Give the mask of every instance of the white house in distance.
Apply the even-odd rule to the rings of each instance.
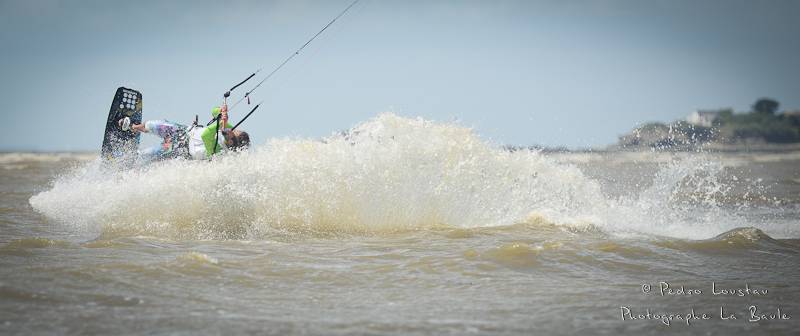
[[[697,110],[688,115],[686,119],[687,122],[693,125],[705,127],[711,127],[714,121],[721,113],[725,109],[718,109],[716,110]]]

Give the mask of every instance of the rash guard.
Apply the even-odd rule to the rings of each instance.
[[[225,143],[223,134],[219,134],[219,142],[216,147],[216,151],[214,151],[214,145],[216,141],[217,137],[218,127],[218,123],[214,121],[210,126],[202,128],[201,130],[198,130],[199,135],[205,148],[205,152],[206,158],[210,158],[214,154],[219,152],[225,148]],[[215,118],[221,113],[215,110],[212,114],[212,117]],[[230,123],[226,123],[226,128],[231,128],[233,127]]]

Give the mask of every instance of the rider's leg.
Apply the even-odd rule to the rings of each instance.
[[[151,120],[146,122],[143,124],[135,124],[131,126],[131,130],[141,131],[151,133],[163,139],[161,144],[140,150],[139,153],[142,160],[149,161],[168,157],[172,152],[173,146],[173,142],[177,133],[181,131],[182,127],[181,125],[165,120]]]
[[[132,126],[132,128],[140,127],[146,132],[152,133],[163,139],[164,138],[174,135],[180,128],[180,125],[166,120],[149,120],[144,123],[143,126],[137,125]]]

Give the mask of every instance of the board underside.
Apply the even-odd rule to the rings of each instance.
[[[129,117],[132,125],[142,123],[142,94],[135,90],[123,87],[119,87],[115,94],[109,112],[106,124],[103,142],[101,150],[101,157],[107,161],[116,162],[128,162],[135,159],[140,139],[140,134],[128,131],[124,131],[119,127],[118,122],[125,117]]]

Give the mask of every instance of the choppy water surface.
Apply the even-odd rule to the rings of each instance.
[[[502,150],[462,127],[386,114],[355,127],[348,134],[320,140],[274,139],[248,153],[224,157],[213,162],[171,161],[124,171],[103,168],[92,154],[0,154],[2,205],[0,212],[0,331],[4,334],[298,334],[600,334],[725,333],[793,334],[800,326],[800,153],[547,153]]]

